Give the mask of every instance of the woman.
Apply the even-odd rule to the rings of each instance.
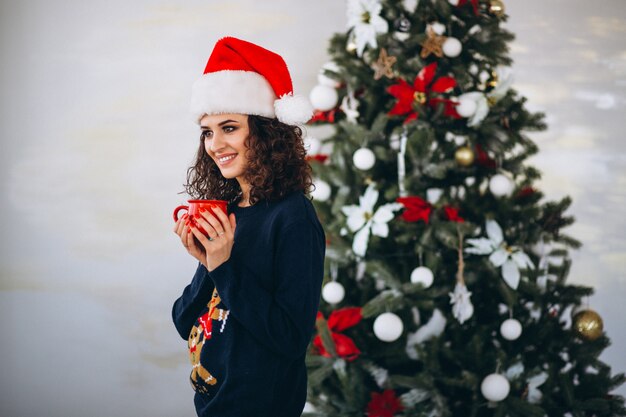
[[[189,254],[200,262],[193,279],[173,305],[173,322],[182,338],[188,340],[189,354],[193,365],[191,380],[195,393],[194,403],[199,416],[300,416],[306,399],[306,372],[304,356],[314,330],[324,266],[325,236],[312,205],[306,196],[311,186],[310,168],[306,162],[301,130],[294,124],[306,122],[311,114],[310,105],[292,93],[291,80],[286,65],[280,56],[256,45],[233,38],[224,38],[216,43],[203,75],[193,86],[191,109],[201,128],[200,146],[195,163],[188,171],[187,192],[195,198],[229,200],[229,214],[204,212],[194,220],[184,217],[177,222],[174,230]]]

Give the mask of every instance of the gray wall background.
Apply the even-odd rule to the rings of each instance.
[[[300,1],[189,1],[181,2],[101,0],[27,0],[0,3],[0,104],[0,219],[1,223],[0,288],[0,359],[0,415],[9,417],[58,416],[194,416],[185,341],[179,338],[170,322],[170,305],[191,278],[196,263],[183,252],[171,231],[171,209],[185,200],[178,193],[195,149],[197,132],[187,112],[190,86],[203,69],[214,42],[225,34],[246,38],[281,53],[291,67],[296,91],[306,95],[315,84],[318,68],[327,61],[326,44],[332,32],[345,31],[345,2],[336,0]],[[507,25],[518,36],[512,47],[516,80],[514,87],[528,97],[530,108],[548,113],[549,131],[533,135],[542,152],[531,161],[545,173],[540,185],[551,200],[571,194],[577,223],[568,231],[586,244],[575,253],[570,281],[594,286],[598,292],[588,302],[605,318],[605,327],[614,344],[602,356],[616,371],[626,371],[624,312],[623,301],[626,297],[626,228],[622,219],[626,198],[624,119],[626,107],[626,6],[622,0],[585,1],[579,0],[507,1],[510,19]]]

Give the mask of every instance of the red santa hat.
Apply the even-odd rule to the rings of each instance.
[[[292,81],[286,63],[280,55],[252,43],[231,37],[224,37],[216,43],[207,63],[203,75],[193,84],[190,109],[197,124],[205,114],[237,113],[262,116],[272,118],[276,117],[281,122],[292,125],[306,123],[314,113],[312,107],[305,97],[293,94]]]

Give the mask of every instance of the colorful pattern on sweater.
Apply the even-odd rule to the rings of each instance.
[[[192,386],[195,391],[203,393],[207,393],[207,385],[215,385],[217,380],[208,370],[203,367],[200,361],[201,353],[203,347],[205,343],[213,337],[213,321],[216,320],[222,324],[219,328],[219,333],[223,333],[230,311],[217,307],[222,301],[215,287],[210,301],[207,306],[207,311],[197,320],[190,333],[188,341],[189,355],[192,366],[192,371],[190,377],[190,381]]]

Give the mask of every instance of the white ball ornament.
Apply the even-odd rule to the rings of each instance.
[[[515,340],[519,338],[522,332],[522,326],[520,322],[515,319],[511,318],[506,320],[501,324],[500,328],[500,332],[503,337],[508,340]]]
[[[374,333],[381,341],[392,342],[398,339],[401,335],[403,331],[403,324],[401,319],[394,313],[387,312],[380,315],[374,320],[373,329]]]
[[[314,108],[321,111],[327,111],[331,110],[337,106],[338,100],[338,94],[335,88],[325,85],[316,85],[311,91],[309,97],[311,103]]]
[[[314,189],[311,193],[312,199],[323,202],[328,200],[331,195],[331,188],[329,184],[322,180],[318,179],[314,181]]]
[[[426,288],[430,287],[432,285],[434,278],[433,272],[429,268],[422,266],[416,268],[412,271],[410,279],[412,283],[416,283],[421,284]]]
[[[438,35],[443,35],[444,32],[445,34],[446,27],[445,25],[439,22],[434,22],[430,24],[430,28]]]
[[[489,189],[494,196],[499,197],[508,196],[512,193],[514,186],[513,182],[506,176],[502,174],[495,174],[489,181]]]
[[[476,112],[477,106],[476,101],[472,99],[467,97],[459,96],[456,101],[458,102],[456,109],[457,113],[462,117],[468,118],[472,116]]]
[[[333,61],[329,61],[329,62],[323,65],[318,75],[318,84],[334,88],[338,88],[341,83],[335,79],[331,78],[326,75],[326,70],[337,74],[340,70],[339,66]]]
[[[330,304],[337,304],[341,302],[344,298],[345,294],[345,290],[343,286],[339,283],[334,281],[326,283],[322,290],[322,296],[325,301]]]
[[[481,391],[483,395],[487,400],[492,401],[501,401],[507,397],[509,393],[510,389],[510,385],[508,380],[502,375],[493,373],[489,375],[482,381],[481,386]]]
[[[374,166],[376,159],[373,151],[367,148],[359,148],[353,155],[353,162],[356,168],[364,171],[370,169]]]
[[[462,50],[462,45],[460,41],[456,38],[452,37],[448,37],[444,42],[442,46],[442,50],[445,55],[453,58],[459,56]]]
[[[310,155],[318,155],[321,150],[322,144],[320,140],[314,137],[311,137],[307,136],[304,140],[305,147],[307,150],[307,154]]]
[[[458,5],[460,1],[461,0],[448,0],[449,3],[454,6],[458,6]]]

